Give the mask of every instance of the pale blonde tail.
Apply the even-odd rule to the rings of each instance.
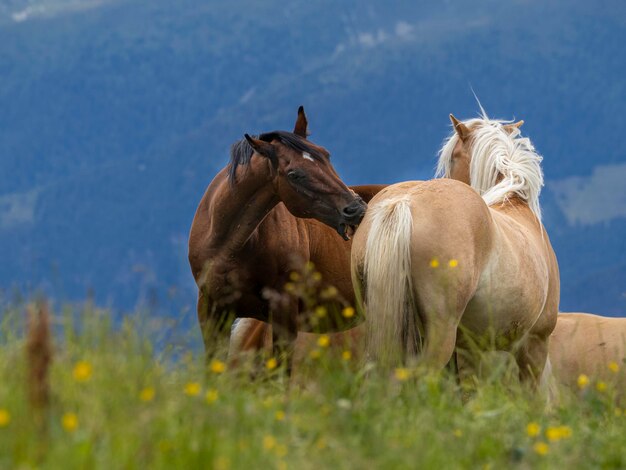
[[[560,398],[559,390],[556,379],[554,375],[550,358],[548,355],[539,383],[539,389],[546,399],[546,404],[548,408],[558,405]]]
[[[411,236],[413,223],[409,197],[402,197],[383,201],[370,208],[371,227],[367,237],[363,266],[364,304],[366,315],[367,335],[367,353],[370,358],[384,365],[396,364],[402,360],[407,352],[414,352],[419,346],[419,333],[416,323],[417,319],[411,272]]]

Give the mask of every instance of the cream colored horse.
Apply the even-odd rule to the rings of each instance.
[[[460,122],[450,115],[455,130],[440,152],[438,173],[443,179],[399,183],[386,188],[371,200],[365,217],[355,235],[352,247],[352,273],[354,286],[366,315],[366,348],[370,358],[385,364],[415,361],[438,371],[451,360],[456,347],[460,370],[468,374],[472,367],[471,345],[484,349],[496,349],[512,352],[519,366],[521,379],[540,378],[548,355],[548,339],[556,323],[559,298],[559,277],[557,261],[540,219],[539,194],[543,181],[539,157],[529,139],[520,137],[519,125],[488,119],[484,113],[481,118]]]
[[[617,384],[622,391],[626,391],[626,373],[625,369],[626,351],[626,318],[613,318],[585,313],[560,313],[550,341],[549,355],[554,376],[561,383],[576,389],[579,376],[583,374],[594,380]]]

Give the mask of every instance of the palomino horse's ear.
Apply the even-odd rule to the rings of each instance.
[[[263,140],[253,138],[247,134],[244,134],[244,137],[254,150],[254,151],[263,156],[273,160],[275,156],[274,148],[271,143],[267,142]]]
[[[503,126],[506,131],[510,133],[514,131],[515,129],[519,129],[524,123],[523,119],[515,123],[509,124]]]
[[[300,137],[307,138],[308,134],[308,123],[306,115],[303,106],[298,107],[298,114],[293,133],[300,136]]]
[[[469,129],[461,122],[456,119],[453,114],[450,114],[449,116],[455,130],[461,140],[464,141],[469,137],[470,133]]]

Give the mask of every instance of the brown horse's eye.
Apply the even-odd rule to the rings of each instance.
[[[305,180],[306,176],[304,172],[297,170],[292,170],[287,173],[287,177],[288,177],[290,181],[297,182],[301,182]]]

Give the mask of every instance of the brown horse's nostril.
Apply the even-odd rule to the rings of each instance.
[[[342,212],[344,217],[348,219],[352,219],[363,215],[365,210],[365,206],[363,202],[359,199],[357,199],[350,204],[344,208]]]

